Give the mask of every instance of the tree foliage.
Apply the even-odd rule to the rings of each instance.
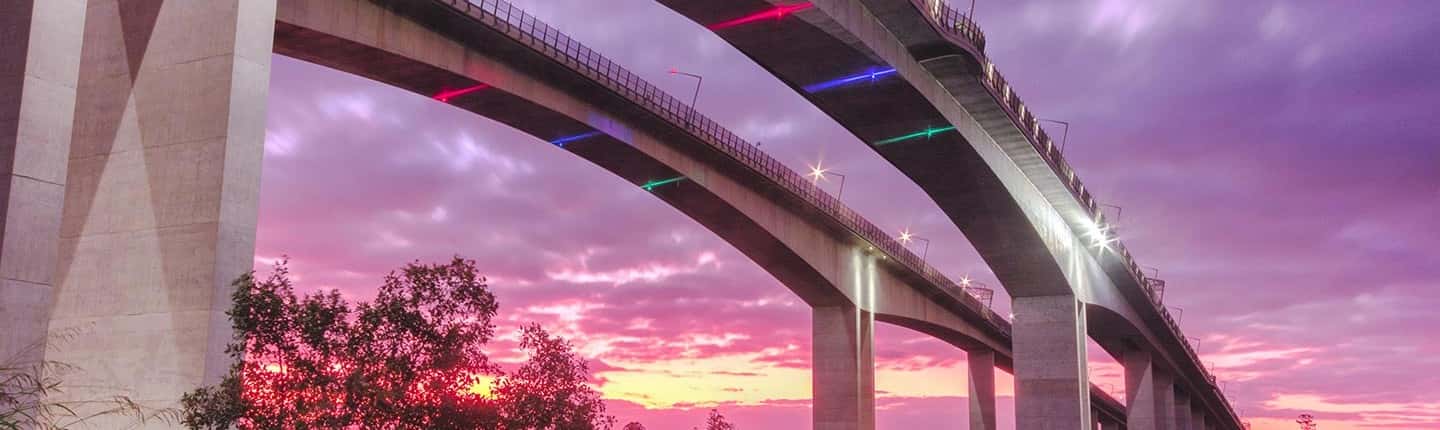
[[[520,347],[531,355],[527,362],[514,372],[499,380],[495,390],[496,399],[500,403],[507,429],[533,429],[574,430],[611,427],[614,419],[604,415],[605,407],[597,392],[590,388],[588,367],[583,359],[574,355],[568,342],[560,338],[552,336],[536,323],[523,327]]]
[[[323,428],[408,429],[544,428],[511,426],[516,410],[505,405],[509,398],[528,399],[538,395],[528,390],[542,390],[538,396],[566,394],[578,410],[559,408],[547,410],[564,423],[576,423],[574,416],[599,416],[604,410],[579,400],[599,397],[587,386],[555,391],[548,385],[520,384],[529,380],[568,382],[563,377],[586,374],[583,364],[569,352],[569,344],[545,334],[537,325],[526,329],[524,347],[537,351],[513,378],[506,378],[482,349],[493,336],[497,302],[472,261],[456,258],[448,263],[431,265],[412,263],[387,275],[374,300],[352,306],[335,291],[296,296],[287,267],[282,263],[263,281],[247,274],[234,282],[233,307],[228,313],[236,331],[227,351],[236,361],[221,383],[193,391],[183,398],[184,424],[193,429],[298,429]],[[487,397],[476,389],[489,376],[513,385],[506,396]],[[562,368],[579,363],[580,368]]]
[[[708,417],[706,425],[706,430],[735,430],[735,426],[726,420],[726,418],[716,409],[712,409]]]

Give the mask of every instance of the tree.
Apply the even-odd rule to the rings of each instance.
[[[706,426],[706,430],[735,430],[735,426],[727,421],[723,415],[716,409],[712,409],[707,420]]]
[[[495,398],[500,403],[506,429],[513,430],[529,429],[550,430],[609,429],[613,424],[613,418],[605,415],[605,406],[599,395],[588,383],[588,367],[584,360],[574,355],[570,343],[560,338],[552,336],[536,323],[523,327],[520,345],[531,357],[515,372],[496,381]]]
[[[508,378],[482,350],[493,336],[497,302],[472,261],[456,258],[446,264],[426,265],[415,262],[387,275],[374,301],[351,306],[335,291],[297,296],[284,261],[263,281],[249,274],[235,280],[232,309],[227,312],[236,332],[226,350],[236,362],[220,383],[190,392],[182,398],[184,424],[192,429],[309,429],[314,428],[572,430],[609,429],[614,418],[605,415],[598,393],[585,383],[589,374],[584,362],[572,353],[570,344],[533,324],[524,328],[521,345],[532,357]],[[492,397],[482,394],[484,377],[496,377]]]
[[[630,422],[625,425],[622,430],[646,430],[642,423],[636,422]]]

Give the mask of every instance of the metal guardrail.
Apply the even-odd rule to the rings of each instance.
[[[1083,184],[1072,167],[1064,160],[1053,141],[1039,124],[1039,120],[1023,102],[993,63],[983,56],[985,39],[977,24],[967,16],[953,9],[943,0],[911,0],[919,7],[941,28],[971,43],[981,55],[984,63],[982,83],[1056,174],[1061,178],[1074,197],[1085,207],[1096,222],[1103,225],[1104,217],[1099,204]],[[1146,292],[1155,308],[1175,334],[1191,359],[1210,385],[1218,392],[1217,378],[1202,365],[1197,353],[1179,326],[1161,302],[1160,295],[1150,286],[1155,285],[1145,273],[1125,246],[1117,239],[1112,245],[1137,282]],[[1225,406],[1232,416],[1236,416],[1230,404],[1226,401]]]
[[[1011,332],[1010,323],[982,304],[976,297],[929,265],[881,229],[798,173],[790,169],[706,116],[633,73],[509,3],[502,0],[431,0],[442,3],[586,77],[687,132],[769,180],[781,188],[813,206],[882,252],[887,259],[893,260],[930,282],[963,298],[962,302],[979,311],[992,328],[1008,336]]]
[[[953,33],[962,36],[974,46],[978,52],[984,52],[986,41],[985,37],[978,25],[970,16],[950,8],[943,0],[911,0],[927,11],[932,19],[942,27]]]

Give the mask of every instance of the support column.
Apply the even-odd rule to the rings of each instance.
[[[43,358],[57,263],[59,233],[83,32],[85,0],[0,0],[0,87],[0,365],[30,367]]]
[[[1090,404],[1086,357],[1086,331],[1083,305],[1072,296],[1042,296],[1038,297],[1016,297],[1012,303],[1015,315],[1013,326],[1013,340],[1016,394],[1016,427],[1023,429],[1050,430],[1085,428],[1091,427]]]
[[[231,282],[252,266],[276,0],[89,0],[87,9],[73,133],[60,235],[59,267],[51,329],[74,327],[83,331],[77,340],[51,357],[83,368],[85,384],[107,389],[70,391],[74,398],[98,398],[118,391],[152,406],[172,406],[184,392],[219,379],[231,363],[223,348],[231,333],[226,316]],[[94,428],[122,428],[127,422],[97,421]]]
[[[1190,413],[1191,408],[1189,394],[1177,388],[1175,391],[1174,405],[1175,409],[1175,425],[1174,429],[1179,430],[1191,430],[1192,423]]]
[[[1191,419],[1192,421],[1191,430],[1207,430],[1204,407],[1203,406],[1198,399],[1192,399],[1191,406]]]
[[[871,313],[849,306],[813,307],[812,340],[813,430],[873,430],[875,426],[874,411],[875,404],[874,395],[873,334],[874,319]]]
[[[1099,430],[1120,430],[1121,428],[1120,423],[1113,421],[1105,419],[1101,419],[1099,422]]]
[[[1173,376],[1160,369],[1154,370],[1156,383],[1155,387],[1156,393],[1156,414],[1157,420],[1160,424],[1159,430],[1175,430],[1175,400],[1174,381]]]
[[[1142,350],[1127,350],[1123,356],[1124,363],[1126,386],[1127,428],[1133,430],[1173,430],[1173,400],[1173,388],[1169,376],[1154,366],[1150,352]]]
[[[980,349],[967,351],[967,358],[969,377],[969,407],[968,412],[970,430],[996,430],[995,394],[995,351]]]

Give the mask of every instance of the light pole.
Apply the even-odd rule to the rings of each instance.
[[[838,191],[836,197],[837,199],[842,198],[846,176],[844,175],[822,167],[820,162],[810,167],[811,171],[806,175],[812,177],[812,183],[818,187],[818,182],[823,179],[828,179],[827,176],[832,175],[840,178]]]
[[[972,22],[975,20],[974,15],[975,6],[976,0],[972,0],[969,11],[967,15],[967,16]]]
[[[926,242],[922,252],[922,261],[925,260],[928,255],[928,249],[930,245],[930,240],[926,238],[916,236],[910,233],[908,229],[902,231],[898,239],[903,243],[907,244],[913,240],[918,240]]]
[[[1062,125],[1064,128],[1062,134],[1062,143],[1060,149],[1060,154],[1063,155],[1068,138],[1068,130],[1071,124],[1065,121],[1054,120],[1050,119],[1038,118],[1039,121],[1053,123]]]
[[[692,98],[692,102],[690,105],[691,111],[686,120],[693,126],[693,117],[697,109],[698,97],[703,81],[703,76],[695,74],[680,71],[675,68],[670,69],[670,74],[690,77],[697,80]]]

